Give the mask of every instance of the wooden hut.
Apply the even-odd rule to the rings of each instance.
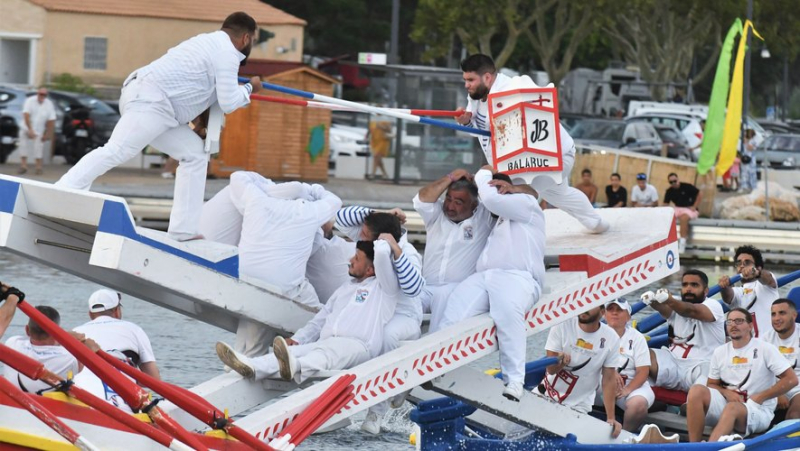
[[[280,180],[327,181],[329,152],[328,137],[331,120],[330,111],[254,100],[249,107],[240,109],[227,116],[220,143],[220,152],[212,159],[211,174],[225,178],[238,169],[257,172],[266,177]],[[248,77],[258,75],[267,82],[305,91],[331,96],[336,79],[301,63],[278,61],[255,60],[240,68],[240,75]],[[260,94],[276,97],[293,97],[264,89]]]

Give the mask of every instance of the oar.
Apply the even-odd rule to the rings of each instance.
[[[293,99],[255,94],[251,94],[251,99],[262,101],[321,109],[336,111],[361,112],[360,110],[353,108],[321,102]],[[385,108],[385,110],[421,116],[450,117],[454,117],[462,114],[461,112],[444,110],[416,109]]]
[[[320,415],[314,418],[310,424],[297,433],[297,436],[290,441],[290,445],[284,449],[291,451],[295,448],[321,426],[338,412],[346,405],[355,398],[352,385],[348,385],[346,389],[340,392],[338,396],[321,411]]]
[[[421,123],[455,130],[482,136],[491,136],[491,132],[461,125],[429,118],[425,118],[415,115],[400,112],[392,111],[388,109],[370,106],[300,90],[286,87],[265,82],[262,82],[262,86],[266,89],[309,99],[352,108],[364,112],[393,117],[407,121]],[[239,77],[239,81],[247,84],[250,80],[244,77]]]
[[[755,438],[739,442],[729,447],[723,448],[718,451],[738,451],[747,449],[747,447],[753,447],[764,443],[776,438],[787,436],[796,432],[800,431],[800,420],[792,424],[766,433]]]
[[[147,414],[151,419],[169,434],[195,449],[206,451],[208,448],[159,409],[155,403],[149,403],[150,395],[117,371],[98,356],[27,302],[20,302],[17,307],[35,322],[47,333],[58,342],[88,368],[105,382],[129,404],[135,410],[140,410]]]
[[[187,446],[147,423],[141,421],[85,390],[63,379],[59,376],[45,368],[44,364],[33,359],[5,345],[0,344],[0,361],[9,366],[30,379],[43,381],[58,390],[66,393],[124,425],[164,446],[174,450],[191,450]]]
[[[176,386],[157,379],[115,358],[104,351],[100,350],[96,353],[114,367],[134,379],[142,385],[149,388],[173,403],[204,423],[215,429],[221,429],[242,442],[251,448],[266,451],[274,450],[272,448],[246,431],[233,424],[232,420],[225,418],[224,413],[196,394],[181,387]]]
[[[20,406],[28,411],[68,441],[80,449],[88,451],[99,451],[99,449],[93,445],[85,438],[61,421],[58,417],[32,398],[28,396],[20,389],[3,377],[0,377],[0,390],[6,394]]]

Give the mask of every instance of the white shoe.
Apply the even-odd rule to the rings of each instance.
[[[273,342],[273,352],[279,364],[279,371],[281,378],[287,381],[293,380],[298,370],[298,363],[296,358],[292,354],[289,349],[289,347],[283,337],[277,336]]]
[[[601,234],[609,230],[610,226],[610,225],[606,220],[602,219],[601,219],[599,224],[593,229],[592,228],[591,233],[597,234]]]
[[[236,351],[224,342],[216,342],[216,352],[221,361],[226,364],[226,366],[235,371],[244,377],[250,379],[255,377],[255,369],[248,363],[249,359],[242,354]]]
[[[733,433],[735,434],[721,436],[718,440],[718,442],[724,442],[739,441],[743,439],[742,435],[737,434]]]
[[[503,393],[503,396],[512,401],[519,402],[523,394],[524,390],[523,383],[521,382],[509,382],[506,387]]]
[[[380,415],[376,412],[369,410],[367,415],[361,426],[361,430],[374,435],[379,435],[381,431],[381,426],[383,418],[382,414]]]
[[[681,253],[681,254],[685,252],[686,244],[686,239],[684,238],[680,238],[679,241],[679,253]]]
[[[393,409],[397,409],[401,407],[405,402],[406,398],[410,392],[411,391],[407,391],[390,398],[390,407]]]

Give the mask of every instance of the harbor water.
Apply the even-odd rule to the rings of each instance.
[[[122,295],[123,318],[141,326],[149,336],[164,380],[188,388],[218,375],[223,369],[213,349],[217,341],[233,342],[234,334],[186,317],[138,299]],[[6,252],[0,252],[0,281],[17,287],[26,293],[27,299],[32,305],[48,305],[56,308],[61,314],[61,325],[66,328],[73,328],[89,321],[87,299],[93,291],[102,287],[79,278],[30,261]],[[356,416],[353,425],[335,432],[313,436],[303,444],[302,449],[315,450],[391,450],[412,449],[407,440],[414,426],[407,417],[411,407],[407,402],[403,408],[390,412],[384,422],[384,431],[378,438],[361,432],[359,428],[364,412]],[[721,275],[732,275],[735,271],[731,265],[705,265],[692,266],[707,272],[712,286]],[[545,334],[538,334],[528,338],[528,361],[544,356]],[[15,335],[23,335],[27,317],[19,311],[2,340]],[[676,273],[650,289],[665,287],[677,294],[680,288],[680,276]],[[483,370],[498,367],[497,353],[471,364]],[[777,275],[785,274],[797,268],[772,268]],[[780,290],[784,296],[796,282]],[[638,293],[627,296],[630,301],[638,299]],[[646,309],[641,315],[651,314],[652,310]]]

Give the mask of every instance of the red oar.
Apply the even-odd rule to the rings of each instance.
[[[274,451],[274,449],[244,430],[233,424],[232,420],[225,418],[223,412],[198,395],[181,387],[176,386],[157,379],[135,368],[120,361],[104,351],[100,350],[96,353],[107,362],[119,370],[136,380],[142,385],[151,389],[206,424],[216,429],[222,429],[245,444],[252,448],[267,451]]]
[[[321,109],[326,109],[334,111],[341,111],[362,112],[361,110],[354,108],[322,102],[286,98],[262,95],[258,94],[251,94],[251,99],[270,102]],[[413,109],[383,108],[383,110],[421,116],[444,117],[454,117],[464,113],[454,111],[445,110]]]
[[[341,392],[317,417],[313,418],[312,422],[305,428],[300,431],[295,438],[291,440],[291,446],[287,448],[290,451],[297,446],[338,412],[355,397],[353,390],[353,386],[349,385],[346,389]]]
[[[62,422],[59,418],[36,401],[27,395],[12,383],[3,377],[0,377],[0,390],[6,394],[19,405],[27,410],[68,441],[77,447],[82,450],[99,451],[99,449],[82,437],[74,430]]]
[[[45,368],[44,364],[33,359],[7,346],[0,344],[0,361],[33,380],[40,380],[61,391],[68,393],[77,399],[124,425],[166,447],[177,450],[186,450],[190,448],[147,423],[143,422],[119,409],[89,392],[71,383],[67,383],[59,376]]]
[[[20,302],[17,307],[34,321],[46,332],[112,388],[117,393],[135,410],[140,410],[147,414],[158,425],[169,434],[195,449],[206,451],[207,447],[164,413],[155,404],[149,403],[150,395],[117,371],[89,349],[27,302]]]

